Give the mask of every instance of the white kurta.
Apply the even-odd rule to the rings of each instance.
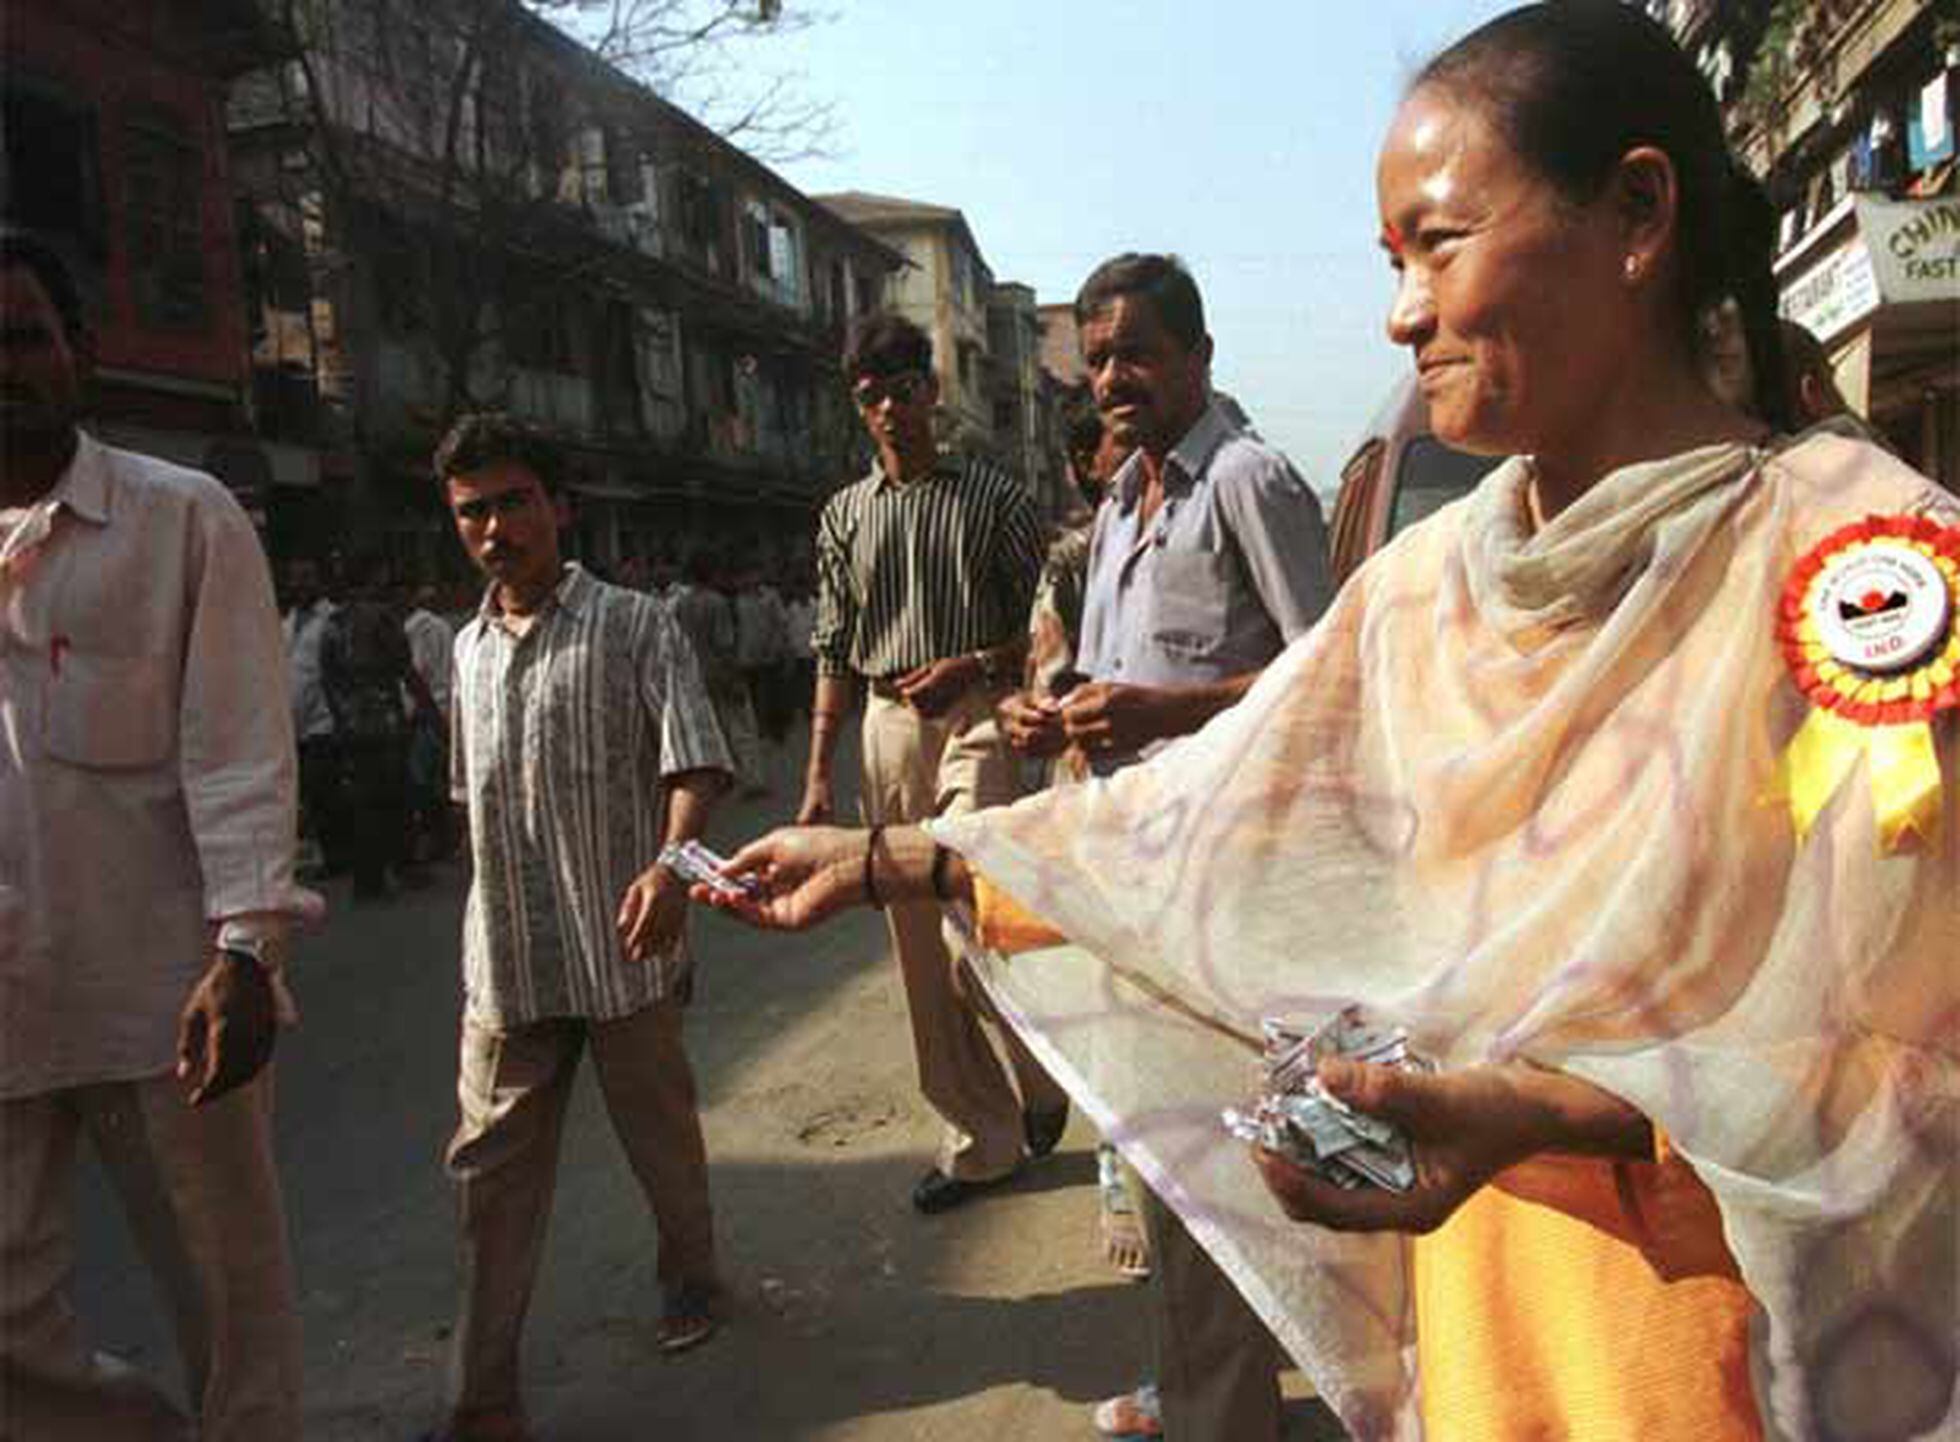
[[[293,885],[295,761],[284,644],[265,559],[250,522],[231,494],[209,476],[83,439],[67,473],[0,545],[0,1099],[77,1085],[158,1075],[173,1067],[178,1013],[209,959],[210,923],[243,914],[302,913],[312,900]]]

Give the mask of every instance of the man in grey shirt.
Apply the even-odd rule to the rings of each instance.
[[[1210,385],[1211,344],[1196,283],[1175,257],[1124,254],[1098,267],[1078,293],[1074,313],[1096,402],[1117,443],[1135,447],[1098,512],[1091,547],[1078,667],[1088,679],[1060,699],[1020,693],[1001,703],[1000,717],[1011,745],[1026,754],[1052,755],[1073,744],[1102,775],[1133,763],[1173,738],[1191,733],[1242,696],[1268,663],[1316,620],[1330,598],[1326,538],[1316,498],[1291,464],[1214,397]],[[1279,1437],[1278,1353],[1262,1325],[1162,1203],[1146,1197],[1158,1339],[1158,1384],[1098,1408],[1098,1424],[1113,1431],[1160,1404],[1164,1434],[1178,1442],[1265,1442]]]
[[[1017,750],[1050,755],[1073,743],[1082,747],[1096,770],[1105,774],[1146,755],[1168,739],[1188,734],[1243,695],[1267,663],[1315,621],[1330,597],[1324,528],[1315,496],[1291,464],[1213,397],[1208,380],[1212,348],[1195,283],[1172,257],[1124,256],[1103,265],[1086,283],[1076,305],[1084,352],[1100,408],[1117,442],[1136,446],[1095,519],[1078,667],[1089,679],[1060,701],[1017,695],[1002,706],[1002,719]]]

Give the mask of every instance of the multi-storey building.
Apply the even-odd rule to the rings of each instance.
[[[1956,194],[1955,89],[1960,77],[1960,9],[1934,0],[1649,0],[1648,9],[1669,24],[1717,89],[1738,155],[1762,178],[1779,215],[1777,271],[1784,315],[1808,327],[1828,349],[1842,392],[1902,456],[1951,489],[1960,489],[1960,194]]]
[[[879,238],[904,256],[909,265],[889,282],[885,303],[923,328],[932,338],[940,388],[941,437],[949,443],[998,453],[1005,459],[1017,459],[1014,445],[1000,446],[995,424],[994,379],[988,311],[995,282],[964,215],[957,209],[900,198],[854,191],[817,197],[820,202],[849,223]]]
[[[1021,282],[1004,282],[995,284],[988,309],[990,351],[992,359],[995,449],[1012,463],[1034,495],[1044,515],[1053,519],[1077,508],[1061,455],[1058,411],[1063,388],[1042,368],[1043,332],[1034,290]]]
[[[233,144],[247,210],[255,360],[267,423],[318,442],[348,483],[289,537],[387,546],[400,572],[454,567],[427,461],[444,424],[463,408],[499,405],[554,433],[569,446],[579,552],[606,570],[640,559],[679,559],[701,546],[777,563],[801,553],[822,498],[850,468],[854,437],[837,368],[844,322],[876,303],[900,256],[809,200],[772,171],[511,0],[327,0],[296,19],[298,58],[252,76],[232,97]]]
[[[1037,311],[1041,334],[1041,363],[1044,370],[1064,387],[1075,388],[1087,385],[1087,374],[1081,353],[1079,331],[1075,319],[1073,302],[1039,305]]]
[[[15,5],[9,0],[0,34],[1,219],[37,232],[65,253],[87,292],[96,363],[90,427],[107,439],[219,474],[261,515],[276,492],[313,486],[317,477],[310,452],[260,441],[252,434],[247,325],[241,294],[222,100],[225,82],[276,53],[279,38],[247,0],[80,0],[60,5]]]

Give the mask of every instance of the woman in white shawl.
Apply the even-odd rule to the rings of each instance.
[[[1436,432],[1453,446],[1512,456],[1470,497],[1410,531],[1355,575],[1324,619],[1207,729],[1120,776],[914,830],[775,832],[730,862],[759,889],[731,907],[762,925],[806,926],[845,906],[934,892],[975,900],[983,937],[1003,942],[1020,912],[1076,945],[982,967],[1005,1013],[1212,1251],[1357,1435],[1499,1438],[1911,1437],[1953,1434],[1956,1361],[1956,1036],[1960,874],[1953,809],[1960,517],[1951,497],[1869,445],[1831,433],[1783,437],[1773,291],[1760,201],[1732,168],[1713,101],[1690,62],[1636,6],[1569,0],[1507,13],[1430,62],[1409,89],[1378,162],[1383,246],[1401,278],[1388,328],[1413,353]],[[1408,1028],[1433,1076],[1338,1064],[1321,1074],[1329,1089],[1412,1136],[1419,1178],[1412,1191],[1346,1190],[1221,1140],[1216,1109],[1248,1094],[1259,1018],[1320,1012],[1359,1001]],[[1753,414],[1730,408],[1703,381],[1699,319],[1729,296],[1740,304],[1761,396]]]

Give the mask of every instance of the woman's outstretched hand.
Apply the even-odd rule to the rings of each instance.
[[[850,907],[865,903],[864,867],[867,832],[860,830],[821,826],[781,828],[741,848],[729,859],[723,874],[733,880],[753,883],[753,890],[739,893],[697,883],[691,890],[692,899],[737,916],[755,926],[766,929],[802,931]]]

